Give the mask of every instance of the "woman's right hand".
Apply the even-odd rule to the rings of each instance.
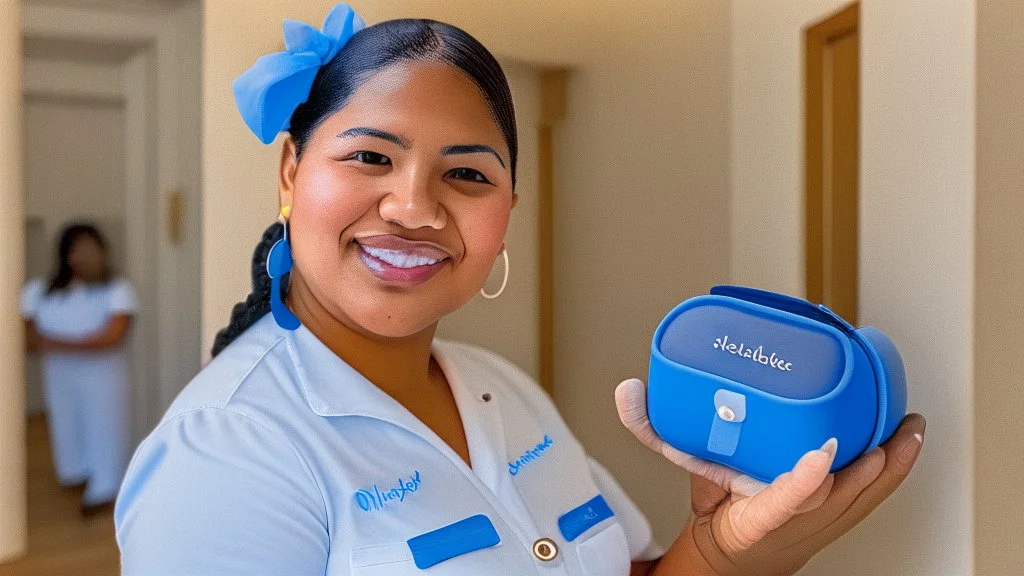
[[[793,470],[780,476],[770,486],[759,483],[728,468],[675,450],[661,439],[651,427],[646,408],[646,384],[634,379],[623,382],[616,390],[616,402],[622,422],[645,445],[691,472],[691,502],[692,516],[683,533],[659,564],[653,574],[693,573],[695,560],[704,566],[702,574],[720,576],[793,574],[808,562],[816,553],[841,536],[866,517],[900,485],[912,468],[920,452],[926,421],[920,414],[909,414],[888,441],[834,474],[829,473],[836,447],[827,444],[804,455]]]

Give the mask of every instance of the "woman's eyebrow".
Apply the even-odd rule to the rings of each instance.
[[[409,142],[394,134],[378,129],[366,127],[355,127],[347,130],[336,137],[343,138],[362,136],[368,136],[382,139],[394,143],[407,151],[410,147]]]
[[[505,168],[505,164],[498,153],[490,146],[479,144],[473,145],[459,145],[447,146],[440,151],[442,155],[470,154],[475,153],[490,153],[497,159],[503,168]]]

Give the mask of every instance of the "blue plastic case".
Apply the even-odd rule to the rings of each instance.
[[[836,471],[892,436],[906,412],[906,379],[899,351],[884,333],[870,327],[856,329],[826,307],[781,294],[737,286],[717,286],[707,295],[689,299],[672,310],[659,325],[653,337],[648,390],[648,411],[653,428],[667,443],[684,452],[723,464],[768,483],[791,469],[806,452],[819,448],[831,437],[838,438],[838,450],[832,469]]]

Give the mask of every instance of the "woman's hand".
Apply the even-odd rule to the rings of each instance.
[[[760,575],[793,574],[817,553],[862,520],[900,485],[919,455],[926,421],[920,414],[908,415],[890,440],[834,474],[829,473],[836,449],[835,439],[803,456],[793,469],[768,485],[721,465],[680,452],[663,441],[652,428],[647,414],[646,385],[638,379],[623,381],[616,389],[616,403],[621,421],[645,445],[691,473],[691,504],[693,515],[684,532],[651,573],[658,574]]]

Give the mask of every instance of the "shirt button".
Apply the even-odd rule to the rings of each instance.
[[[553,560],[558,555],[558,548],[554,541],[548,538],[541,538],[533,543],[533,552],[536,558],[545,562]]]

